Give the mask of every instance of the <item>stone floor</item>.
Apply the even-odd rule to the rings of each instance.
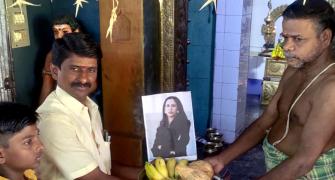
[[[222,173],[229,173],[231,178],[231,180],[244,180],[255,179],[265,173],[265,167],[264,156],[263,151],[261,147],[261,144],[257,145],[257,146],[250,150],[245,154],[241,156],[237,159],[233,161],[229,164],[227,166]],[[247,112],[246,110],[247,118],[246,125],[250,125],[262,112],[264,107],[260,105],[260,100],[259,96],[252,95],[248,95],[247,98]]]

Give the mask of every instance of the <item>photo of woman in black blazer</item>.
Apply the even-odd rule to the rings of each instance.
[[[177,97],[173,96],[168,96],[165,100],[163,104],[163,116],[159,126],[156,131],[156,135],[153,147],[151,149],[154,157],[158,157],[158,156],[166,158],[168,157],[172,157],[187,156],[186,149],[188,142],[189,144],[190,137],[189,133],[191,124],[186,115],[183,106],[181,102]]]

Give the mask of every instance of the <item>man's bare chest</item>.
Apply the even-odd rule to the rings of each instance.
[[[278,104],[279,116],[280,120],[286,121],[288,117],[289,119],[290,117],[290,122],[295,123],[299,125],[301,125],[305,124],[305,122],[311,110],[313,102],[312,99],[314,95],[315,88],[314,87],[310,87],[304,91],[304,85],[302,84],[300,85],[291,85],[290,87],[286,87],[283,91],[278,102]]]

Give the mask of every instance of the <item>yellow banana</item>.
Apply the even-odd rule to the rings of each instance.
[[[145,168],[146,174],[149,179],[150,180],[163,180],[165,179],[157,170],[151,163],[147,162],[145,164]]]
[[[167,161],[167,166],[168,174],[170,178],[174,178],[175,173],[176,159],[174,158],[169,158]]]
[[[162,157],[157,157],[155,160],[155,166],[158,171],[164,178],[168,178],[168,172],[165,161]]]

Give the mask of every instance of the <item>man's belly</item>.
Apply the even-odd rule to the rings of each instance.
[[[289,131],[286,136],[279,144],[278,144],[274,146],[280,151],[289,156],[293,155],[296,151],[300,143],[298,138],[296,137],[300,137],[300,134],[296,133],[293,133]],[[281,131],[279,131],[275,129],[273,130],[271,129],[267,137],[268,137],[268,141],[272,146],[273,144],[273,143],[279,140],[283,137],[285,129]]]
[[[303,131],[303,126],[299,125],[298,126],[295,122],[291,122],[290,124],[290,128],[286,136],[279,144],[275,145],[276,148],[282,152],[289,156],[294,155],[297,150],[299,146],[301,143],[301,135]],[[273,145],[273,143],[277,141],[283,137],[285,132],[286,124],[284,126],[283,122],[282,124],[277,124],[273,126],[269,132],[267,138],[268,136],[268,142]],[[322,152],[326,152],[330,150],[335,148],[335,136],[332,137],[332,138],[324,148]]]
[[[297,179],[332,179],[335,175],[335,148],[334,148],[320,155],[319,157],[314,164],[313,169],[311,169],[308,173]],[[289,158],[289,156],[282,152],[277,148],[270,144],[268,140],[268,136],[264,138],[263,145],[263,149],[265,158],[265,162],[267,171],[269,171],[280,164],[288,158]]]

